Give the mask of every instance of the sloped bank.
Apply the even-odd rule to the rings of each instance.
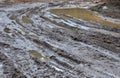
[[[90,8],[90,10],[99,12],[100,13],[103,15],[106,15],[104,16],[115,18],[120,19],[120,1],[115,2],[105,3],[104,3]]]
[[[47,12],[46,12],[45,8],[41,9],[44,5],[36,5],[34,6],[30,4],[27,4],[28,7],[20,8],[25,5],[24,4],[19,6],[9,7],[2,9],[6,12],[0,12],[1,21],[0,22],[0,51],[2,55],[6,55],[6,58],[10,59],[14,68],[15,68],[19,71],[18,76],[22,75],[22,78],[26,77],[27,78],[96,78],[119,78],[120,76],[119,71],[120,59],[119,54],[120,48],[119,33],[115,32],[112,32],[103,28],[97,28],[102,26],[97,24],[92,26],[89,22],[84,23],[79,20],[79,21],[72,19],[74,18],[68,19],[65,17],[54,15],[52,13],[52,15]],[[45,15],[43,14],[42,16],[42,10],[45,10]],[[119,36],[117,36],[112,33],[115,33]],[[109,33],[102,32],[103,31],[105,31]],[[8,78],[14,78],[9,76]],[[7,73],[11,75],[13,74],[9,73]],[[98,26],[98,27],[95,28],[95,26]],[[98,32],[102,30],[100,34],[100,32]],[[99,30],[95,31],[96,29]],[[110,49],[115,48],[112,50]],[[48,6],[47,9],[49,8]]]

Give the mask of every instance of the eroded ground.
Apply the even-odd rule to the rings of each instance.
[[[3,78],[120,78],[120,29],[116,27],[108,26],[100,24],[90,23],[83,20],[72,17],[68,15],[69,16],[63,15],[57,15],[50,13],[50,10],[57,7],[50,7],[48,8],[46,3],[33,3],[32,4],[26,3],[27,4],[23,4],[6,7],[1,7],[0,10],[0,77]]]

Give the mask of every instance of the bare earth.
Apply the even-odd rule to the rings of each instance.
[[[81,20],[73,18],[69,16],[56,15],[49,12],[49,10],[55,8],[59,7],[61,6],[47,7],[49,5],[45,3],[27,3],[23,4],[16,4],[3,7],[0,8],[0,78],[120,78],[120,28],[111,27],[98,24],[94,24]]]

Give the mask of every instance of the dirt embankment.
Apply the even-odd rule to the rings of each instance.
[[[120,1],[115,1],[117,2],[113,2],[105,3],[95,6],[91,8],[90,9],[94,11],[96,11],[108,17],[110,17],[120,19]]]
[[[56,15],[49,12],[50,7],[42,8],[47,5],[46,4],[40,3],[27,3],[29,4],[12,5],[14,6],[6,7],[1,7],[0,10],[0,78],[119,78],[120,76],[120,51],[120,33],[119,35],[120,29],[114,27],[104,26],[100,24],[94,24],[87,22],[81,20],[75,19],[72,17],[60,15]],[[43,16],[43,12],[44,10],[44,14]]]

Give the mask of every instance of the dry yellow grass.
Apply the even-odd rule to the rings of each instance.
[[[120,24],[115,23],[108,21],[104,20],[100,17],[98,16],[93,12],[85,9],[77,8],[73,8],[71,9],[57,9],[51,10],[52,13],[57,14],[68,15],[72,16],[76,18],[82,19],[93,23],[98,23],[108,26],[112,26],[120,28]]]

